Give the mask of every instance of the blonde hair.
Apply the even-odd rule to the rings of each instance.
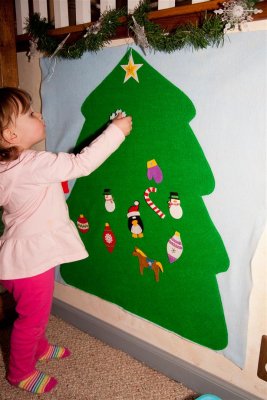
[[[16,146],[6,147],[2,144],[4,140],[3,133],[5,129],[9,126],[12,121],[12,119],[15,115],[15,119],[20,113],[25,114],[29,109],[31,105],[31,96],[24,90],[13,87],[4,87],[0,89],[0,137],[2,143],[0,145],[0,161],[11,161],[17,159],[19,155],[19,152]]]

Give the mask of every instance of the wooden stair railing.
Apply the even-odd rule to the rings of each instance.
[[[172,31],[178,26],[187,23],[199,24],[206,13],[211,14],[222,5],[223,1],[214,0],[210,1],[187,5],[155,11],[148,13],[148,19],[155,23],[159,24],[160,26],[168,31]],[[86,27],[90,26],[92,22],[88,23],[70,26],[48,30],[49,35],[58,38],[59,43],[68,33],[72,33],[67,43],[73,43],[83,36]],[[16,39],[17,43],[17,51],[28,51],[28,40],[29,38],[27,34],[18,35]],[[262,9],[262,13],[253,16],[254,21],[267,19],[267,0],[257,3],[257,8]],[[126,24],[118,28],[114,39],[123,38],[127,38],[129,34]],[[121,22],[126,22],[126,18],[122,18]]]

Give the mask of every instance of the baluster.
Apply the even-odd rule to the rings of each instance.
[[[35,13],[39,13],[42,18],[44,18],[48,19],[48,13],[47,0],[33,0],[33,10]]]
[[[54,3],[54,12],[55,24],[55,28],[66,27],[64,26],[69,26],[69,22],[68,5],[68,1],[66,0],[55,0]]]
[[[133,13],[134,9],[138,6],[139,2],[139,0],[128,0],[128,12],[129,14]]]
[[[17,27],[17,34],[19,35],[25,33],[25,30],[26,18],[30,17],[29,16],[29,7],[28,0],[15,0],[16,17]]]
[[[100,0],[100,10],[101,14],[105,11],[107,10],[116,9],[116,0]]]
[[[88,22],[91,22],[91,4],[90,0],[77,0],[75,1],[76,7],[76,24],[80,24]]]
[[[166,9],[168,8],[175,7],[175,0],[158,0],[158,10]]]

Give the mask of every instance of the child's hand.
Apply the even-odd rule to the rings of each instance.
[[[117,127],[121,129],[125,136],[127,136],[129,135],[131,130],[132,130],[132,118],[131,116],[125,117],[123,117],[121,113],[119,114],[118,114],[116,118],[113,119],[112,123],[116,125]]]

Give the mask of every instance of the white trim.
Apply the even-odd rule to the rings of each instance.
[[[129,212],[127,215],[128,219],[129,218],[133,216],[140,216],[140,213],[136,211],[132,211],[134,212]]]

